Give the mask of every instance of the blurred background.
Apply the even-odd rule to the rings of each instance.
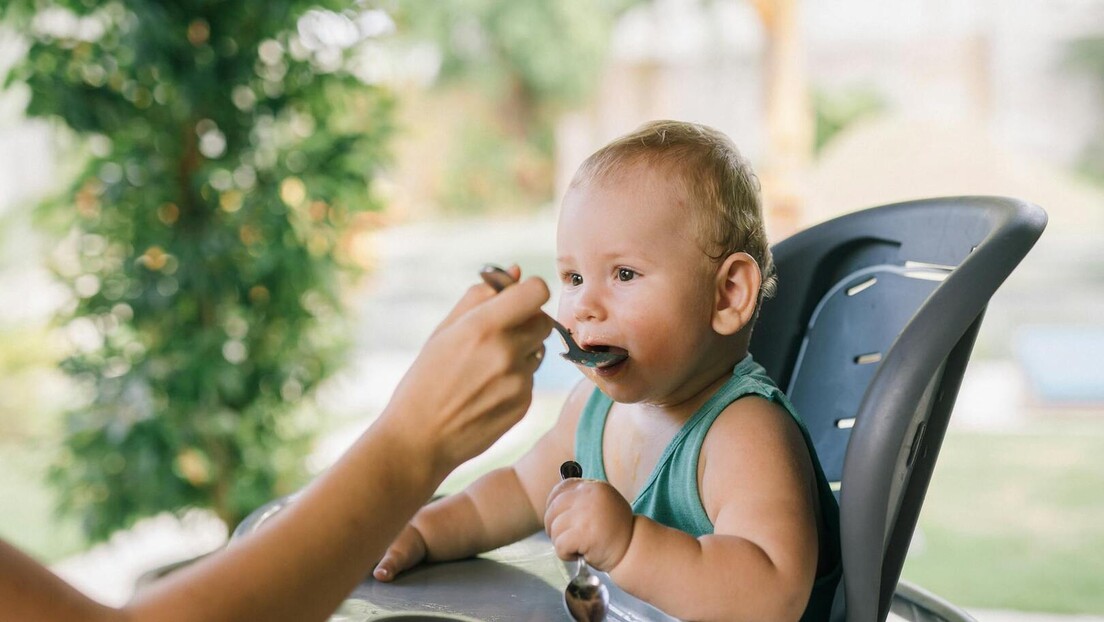
[[[370,423],[434,326],[486,262],[518,263],[526,273],[552,277],[557,200],[581,160],[605,142],[653,118],[702,122],[729,133],[762,177],[772,240],[842,213],[899,200],[954,194],[1002,194],[1036,202],[1051,216],[1041,241],[991,302],[905,567],[904,577],[990,620],[1104,620],[1104,314],[1104,3],[1100,0],[637,0],[277,1],[266,3],[61,0],[10,0],[0,7],[0,510],[0,533],[105,603],[124,603],[145,575],[221,546],[235,524],[264,501],[293,491],[326,466]],[[552,421],[577,372],[550,356],[538,373],[534,409],[521,425],[445,482],[446,492],[519,455]]]

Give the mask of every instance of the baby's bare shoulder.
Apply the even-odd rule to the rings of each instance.
[[[717,511],[730,500],[765,494],[770,496],[802,495],[813,475],[810,456],[799,427],[783,406],[762,397],[749,396],[737,400],[728,406],[711,427],[703,444],[699,462],[701,488],[708,512]]]
[[[707,434],[703,447],[703,453],[715,451],[730,453],[734,448],[745,447],[749,449],[766,444],[772,446],[772,451],[791,446],[806,452],[804,442],[799,428],[793,418],[783,406],[771,400],[755,395],[749,395],[736,400],[727,406],[717,418]]]

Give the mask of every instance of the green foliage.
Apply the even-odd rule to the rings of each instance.
[[[864,88],[855,88],[836,92],[815,91],[814,96],[815,121],[816,125],[814,151],[818,153],[838,134],[849,125],[863,118],[875,115],[885,110],[886,104],[883,97],[875,91]]]
[[[482,213],[495,206],[516,206],[550,197],[550,175],[551,155],[524,140],[516,140],[499,126],[489,122],[472,120],[457,132],[457,142],[448,154],[442,200],[449,208],[462,213]]]
[[[441,78],[445,82],[478,80],[487,93],[498,99],[518,98],[538,107],[577,104],[590,92],[601,71],[610,30],[616,17],[635,2],[631,0],[567,0],[560,2],[529,0],[502,2],[494,0],[460,0],[452,2],[420,2],[416,0],[395,2],[395,18],[400,30],[411,37],[436,42],[442,55]]]
[[[394,0],[391,4],[401,39],[409,43],[432,42],[440,56],[439,87],[476,90],[490,111],[461,112],[477,119],[467,127],[459,151],[449,160],[442,200],[446,205],[466,212],[498,206],[515,208],[520,204],[538,205],[552,199],[553,122],[566,110],[583,102],[594,90],[603,70],[610,33],[618,16],[641,0],[567,0],[552,2],[544,0],[459,0],[447,2],[426,2],[419,0]]]
[[[8,18],[21,19],[31,44],[27,56],[8,79],[30,86],[29,115],[58,119],[81,137],[90,157],[68,192],[45,206],[49,218],[69,228],[59,250],[58,273],[70,286],[75,300],[59,319],[75,345],[63,368],[89,389],[88,402],[68,415],[66,450],[51,472],[67,511],[79,514],[90,537],[101,538],[142,516],[192,506],[209,506],[231,525],[256,506],[299,483],[299,459],[312,431],[302,398],[338,364],[345,341],[338,290],[340,272],[354,266],[342,249],[357,211],[378,209],[370,193],[371,177],[385,157],[394,104],[387,91],[360,83],[346,67],[355,47],[331,45],[297,20],[308,8],[346,5],[335,1],[277,0],[262,3],[203,0],[23,0],[9,5]],[[313,13],[347,27],[354,23],[337,13]]]

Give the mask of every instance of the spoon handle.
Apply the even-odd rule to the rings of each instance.
[[[582,478],[582,468],[580,464],[572,459],[561,463],[560,470],[561,480],[565,480],[573,478]],[[577,558],[577,563],[576,576],[586,576],[590,572],[583,556],[579,555]]]
[[[580,464],[573,460],[568,460],[561,464],[560,471],[561,479],[564,480],[572,478],[582,478],[582,469]]]
[[[481,278],[497,292],[500,292],[508,286],[514,284],[514,280],[509,273],[502,269],[492,265],[488,264],[481,269],[480,274]]]

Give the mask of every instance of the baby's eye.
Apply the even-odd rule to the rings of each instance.
[[[627,268],[618,268],[618,279],[623,282],[632,280],[636,275],[635,271]]]
[[[581,275],[576,273],[572,273],[567,276],[568,283],[572,286],[578,286],[583,283],[583,279]]]

